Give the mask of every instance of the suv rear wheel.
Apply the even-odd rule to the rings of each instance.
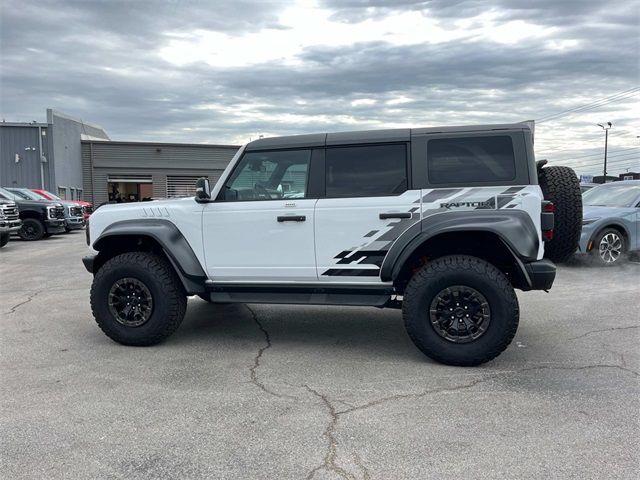
[[[555,262],[563,262],[567,260],[577,251],[582,227],[582,198],[579,180],[572,168],[560,166],[543,167],[538,171],[539,181],[545,200],[551,201],[555,205],[554,224],[554,238],[544,244],[545,257]]]
[[[493,359],[506,349],[515,335],[519,320],[519,305],[513,288],[503,273],[488,262],[472,256],[458,255],[438,258],[424,266],[413,275],[404,293],[403,302],[403,317],[408,334],[416,346],[427,356],[444,364],[460,366],[472,366],[481,364]]]
[[[145,346],[159,343],[171,335],[181,324],[186,310],[187,300],[182,286],[171,266],[161,257],[149,252],[131,252],[116,256],[106,262],[96,273],[91,289],[91,307],[96,321],[105,334],[115,341],[124,345]]]

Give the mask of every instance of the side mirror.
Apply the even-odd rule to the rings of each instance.
[[[206,177],[200,177],[196,182],[196,189],[195,198],[197,202],[205,202],[211,199],[211,194],[209,181]]]

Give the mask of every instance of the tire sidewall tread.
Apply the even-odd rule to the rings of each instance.
[[[494,266],[480,258],[464,255],[456,255],[439,258],[429,263],[416,272],[408,284],[404,294],[402,311],[405,325],[409,336],[416,346],[427,356],[441,363],[458,366],[475,366],[491,360],[504,351],[515,336],[519,321],[519,307],[517,297],[513,288],[504,274]],[[430,322],[429,309],[433,297],[444,288],[455,284],[466,285],[479,291],[488,300],[491,311],[491,322],[486,332],[475,341],[457,344],[442,338],[434,329]]]
[[[543,167],[539,173],[539,184],[545,199],[553,202],[556,208],[555,216],[554,236],[553,240],[544,243],[545,257],[555,262],[560,263],[569,259],[576,251],[579,244],[582,227],[582,217],[583,213],[582,198],[579,180],[572,168],[561,166]]]
[[[46,230],[44,224],[40,220],[33,218],[25,218],[23,222],[22,228],[18,232],[18,234],[22,240],[27,241],[36,241],[41,239],[45,237]],[[29,224],[33,224],[38,226],[39,231],[34,238],[29,238],[24,235],[23,229]]]
[[[92,312],[98,325],[108,337],[121,344],[136,346],[147,346],[159,343],[168,337],[180,326],[186,310],[187,300],[180,281],[170,265],[161,256],[148,252],[130,252],[113,257],[102,266],[95,275],[90,294]],[[151,292],[153,300],[153,309],[150,319],[140,327],[128,327],[117,322],[108,308],[108,293],[115,280],[126,277],[136,278],[144,283]]]

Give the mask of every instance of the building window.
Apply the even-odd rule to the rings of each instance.
[[[83,189],[78,188],[76,192],[77,194],[77,200],[83,200]]]
[[[76,194],[76,189],[73,187],[71,187],[70,190],[70,200],[75,200],[77,199]]]
[[[60,197],[60,199],[65,200],[67,199],[67,187],[61,186],[59,186],[58,189],[58,197]]]

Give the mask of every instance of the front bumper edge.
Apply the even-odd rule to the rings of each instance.
[[[82,258],[82,261],[86,269],[89,273],[94,273],[94,264],[96,256],[97,255],[87,255]]]

